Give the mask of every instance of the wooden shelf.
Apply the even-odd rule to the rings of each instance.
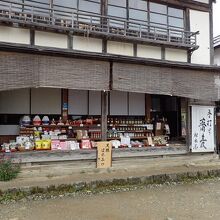
[[[147,127],[147,124],[108,124],[109,127]]]
[[[132,131],[132,130],[125,131],[121,131],[117,130],[117,133],[152,133],[152,131],[146,130],[142,131],[136,130]]]
[[[146,139],[149,137],[143,136],[141,137],[130,137],[130,139],[137,140]],[[107,138],[107,140],[119,140],[122,138],[116,137],[117,138],[111,137],[113,138]]]
[[[71,125],[24,125],[26,126],[21,126],[21,128],[32,128],[36,127],[39,128],[37,127],[48,128],[65,128],[72,127],[74,129],[80,129],[78,130],[83,129],[101,129],[101,126],[95,125],[85,125],[81,126]]]

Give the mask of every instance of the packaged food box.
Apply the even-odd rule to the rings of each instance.
[[[91,149],[91,143],[89,139],[82,139],[81,144],[81,148],[84,149]]]
[[[49,140],[42,140],[42,149],[45,150],[50,150],[51,148],[51,141]]]
[[[52,140],[51,143],[51,149],[54,150],[60,150],[61,149],[60,144],[60,140]]]
[[[38,150],[42,150],[42,140],[39,140],[35,141],[35,149]]]
[[[66,141],[60,141],[60,146],[61,150],[69,150],[68,146]]]
[[[67,141],[68,149],[72,150],[76,150],[79,149],[79,143],[75,141]]]

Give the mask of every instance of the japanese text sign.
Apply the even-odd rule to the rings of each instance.
[[[214,128],[215,124],[214,111],[214,107],[206,106],[192,106],[192,152],[214,152],[215,148],[215,130]]]
[[[112,166],[112,144],[109,142],[98,142],[97,145],[97,168],[107,168]]]

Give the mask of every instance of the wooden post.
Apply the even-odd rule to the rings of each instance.
[[[149,94],[145,94],[145,119],[146,121],[151,119],[151,110],[152,106],[151,95]]]
[[[106,91],[102,91],[101,94],[101,131],[102,141],[106,141],[107,139],[107,108],[108,110],[107,106],[108,94]]]
[[[62,103],[61,109],[62,107],[61,112],[63,121],[66,122],[68,119],[68,89],[62,89],[62,101],[61,105]]]

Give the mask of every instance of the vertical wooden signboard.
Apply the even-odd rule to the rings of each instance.
[[[107,168],[112,166],[112,144],[109,142],[98,142],[97,145],[97,168]]]
[[[191,149],[192,147],[192,152],[214,152],[215,148],[215,116],[214,107],[212,106],[192,106],[192,129],[191,133],[192,139],[192,144]]]

